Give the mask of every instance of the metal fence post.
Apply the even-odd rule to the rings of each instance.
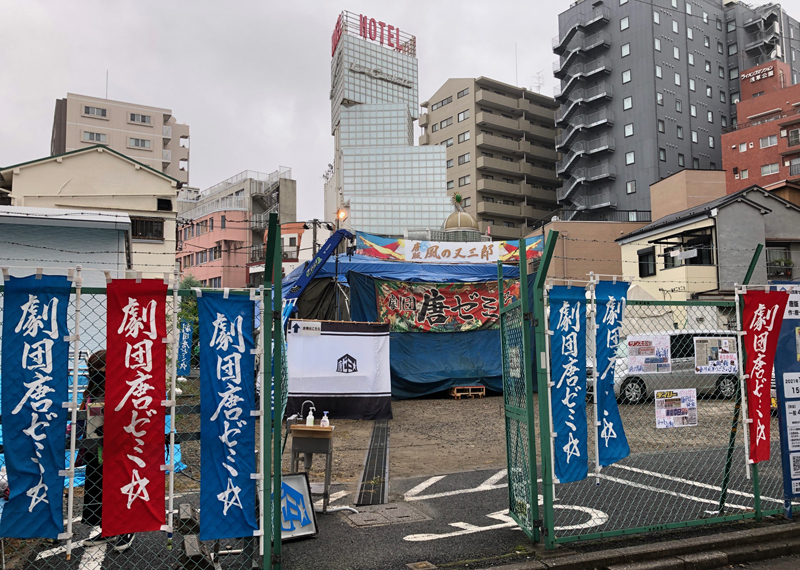
[[[276,320],[275,315],[275,299],[277,295],[280,303],[280,294],[276,289],[274,270],[276,251],[280,251],[277,247],[278,238],[276,234],[278,230],[277,215],[273,213],[269,216],[267,235],[264,278],[265,287],[269,282],[273,309],[272,314],[267,309],[266,288],[263,301],[265,318],[271,314],[271,334],[273,349],[266,351],[266,337],[263,342],[265,347],[261,395],[263,415],[261,421],[266,423],[273,430],[275,417],[274,396],[270,407],[270,401],[275,359],[274,344]],[[264,541],[266,547],[267,539],[267,529],[271,529],[269,545],[269,550],[265,549],[262,564],[263,570],[280,567],[281,540],[280,531],[280,512],[278,506],[280,502],[280,483],[270,478],[272,467],[272,455],[279,452],[272,449],[272,438],[267,436],[264,441],[265,445],[262,451],[262,469],[264,480],[262,502],[270,508],[263,508],[264,518],[262,525],[265,534]],[[274,513],[276,513],[278,524],[274,525]],[[276,491],[278,495],[277,506],[274,498]],[[268,353],[271,357],[269,364],[267,360]],[[273,566],[277,559],[278,566]]]
[[[280,227],[278,223],[278,214],[273,212],[270,216],[271,226],[274,219],[275,233],[275,250],[273,256],[272,284],[273,290],[273,358],[272,375],[274,386],[274,411],[272,415],[273,441],[273,475],[275,484],[273,510],[273,519],[275,542],[273,570],[281,570],[282,565],[281,556],[282,552],[281,531],[281,512],[280,505],[282,489],[282,464],[281,431],[283,411],[283,330],[281,314],[282,302],[282,250],[279,246],[281,238]]]
[[[551,230],[548,234],[539,266],[534,283],[533,305],[534,315],[535,344],[538,354],[534,356],[537,362],[536,369],[538,392],[539,422],[540,445],[542,461],[544,507],[542,527],[544,532],[546,549],[555,549],[555,542],[553,504],[553,469],[549,454],[545,451],[550,449],[551,432],[549,422],[549,394],[546,355],[545,348],[547,340],[545,332],[547,324],[543,290],[547,273],[554,251],[559,232]]]
[[[741,390],[740,383],[737,384],[734,409],[724,470],[718,511],[721,516],[724,512],[724,508],[726,503],[732,466],[732,462],[739,422],[739,418],[743,395]],[[764,246],[758,243],[743,281],[744,286],[749,284]],[[758,472],[757,465],[754,465],[753,478],[755,507],[756,507],[756,518],[760,521],[761,515],[760,487],[758,483]],[[740,374],[743,374],[744,358],[739,364]],[[737,317],[736,324],[737,329],[741,329],[741,324]],[[737,337],[737,341],[741,347],[741,337]]]

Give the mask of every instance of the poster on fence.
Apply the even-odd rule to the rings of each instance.
[[[255,395],[254,369],[255,363],[253,330],[254,324],[255,302],[242,295],[232,295],[227,299],[223,293],[204,293],[198,299],[200,331],[200,375],[204,380],[201,384],[201,449],[200,540],[210,540],[251,537],[258,528],[256,517],[256,481],[252,476],[257,472],[255,461]]]
[[[103,536],[113,536],[126,533],[160,530],[165,523],[164,439],[165,409],[162,402],[166,399],[166,304],[167,286],[163,280],[149,279],[138,281],[131,279],[116,279],[107,285],[107,340],[104,441],[114,443],[103,447],[103,489],[102,528]]]
[[[21,278],[12,277],[5,284],[3,308],[2,351],[2,419],[4,451],[10,492],[9,502],[5,505],[0,522],[0,536],[18,538],[57,538],[63,531],[63,515],[62,510],[64,477],[58,473],[64,466],[67,410],[61,405],[68,400],[68,373],[69,333],[67,329],[67,313],[71,285],[65,276],[38,275]]]
[[[628,357],[628,374],[644,374],[667,373],[671,372],[670,335],[629,335],[627,339]]]
[[[586,402],[586,340],[585,325],[586,319],[585,288],[579,287],[554,286],[549,293],[550,303],[549,328],[551,332],[551,372],[553,383],[550,396],[551,400],[553,429],[555,435],[553,445],[555,474],[560,484],[586,479],[588,471],[587,443],[588,433]]]
[[[694,337],[695,359],[695,373],[700,374],[736,374],[738,370],[738,361],[736,341],[734,337]]]
[[[177,374],[181,376],[189,376],[191,369],[191,363],[193,336],[193,324],[189,321],[181,319],[179,328],[178,351],[177,370]]]
[[[693,427],[698,425],[697,400],[696,389],[678,389],[674,390],[661,390],[655,391],[656,428],[661,429],[670,428]]]

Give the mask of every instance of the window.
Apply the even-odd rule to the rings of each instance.
[[[623,99],[623,110],[628,110],[632,108],[632,96],[631,98],[630,96]]]
[[[450,117],[441,121],[439,124],[440,128],[444,128],[453,124],[453,119],[454,118]]]
[[[680,58],[680,51],[678,47],[674,45],[673,50],[673,55],[674,59],[679,60]]]
[[[747,148],[747,143],[740,143],[739,146],[739,152],[741,153],[746,152]]]
[[[705,62],[705,71],[709,73],[711,72],[711,62],[707,60]]]
[[[661,106],[665,105],[664,104],[664,98],[662,93],[658,92],[657,93],[657,104]]]
[[[714,121],[714,115],[712,111],[707,111],[707,119],[709,123],[713,123]]]
[[[453,180],[449,180],[448,182],[447,180],[447,189],[449,190],[454,188],[454,182]]]
[[[677,9],[678,7],[677,0],[671,0],[671,3],[672,7]]]
[[[453,139],[452,137],[447,139],[441,143],[439,144],[449,147],[453,145]],[[459,142],[461,142],[460,139]]]
[[[466,131],[458,135],[458,142],[461,143],[466,142],[464,141],[470,140],[470,131]]]
[[[654,47],[656,51],[661,51],[661,41],[659,38],[655,38],[654,41]]]
[[[633,180],[631,181],[627,181],[626,184],[626,190],[627,194],[631,194],[636,192],[636,182],[637,181]]]
[[[738,103],[740,99],[740,93],[737,91],[735,91],[731,93],[731,102],[734,103]]]
[[[718,69],[718,74],[719,78],[723,79],[725,78],[725,74],[724,69],[722,66],[719,66]]]
[[[728,55],[730,56],[734,55],[738,53],[738,47],[737,43],[733,43],[728,46]]]
[[[514,222],[506,221],[503,222],[504,227],[508,227],[512,228],[516,227]]]
[[[459,187],[465,186],[470,184],[471,180],[470,175],[465,175],[467,176],[460,177],[458,183],[459,181]]]
[[[726,98],[725,93],[724,91],[720,90],[720,102],[724,103],[726,102]]]
[[[84,115],[87,115],[101,117],[107,117],[107,110],[103,108],[94,107],[90,106],[84,106]]]
[[[722,31],[722,23],[720,19],[718,17],[715,24],[718,31]]]
[[[628,0],[619,0],[619,5],[621,6],[628,3]]]
[[[657,78],[662,78],[662,69],[660,65],[656,65],[655,69],[655,73]]]
[[[623,31],[629,28],[629,17],[626,16],[620,20],[620,30]]]
[[[736,29],[736,25],[735,20],[728,20],[726,23],[726,28],[727,32],[732,32]]]
[[[437,123],[433,123],[431,127],[431,131],[433,132],[437,132],[439,129],[439,124]]]
[[[628,83],[631,81],[631,70],[626,70],[622,72],[622,82],[623,84]]]
[[[682,101],[676,99],[676,112],[682,113]]]
[[[225,215],[221,215],[220,225],[220,229],[226,229],[226,217]]]
[[[736,79],[739,77],[739,71],[738,67],[733,67],[735,68],[731,68],[729,72],[729,76],[731,80]]]
[[[678,165],[681,167],[685,167],[685,158],[684,154],[680,154],[679,152],[678,157]]]
[[[626,43],[621,46],[621,57],[625,57],[629,55],[630,55],[630,43]]]
[[[492,158],[493,158],[494,155],[491,153],[487,153],[489,152],[482,151],[481,154],[481,156]]]
[[[625,154],[625,163],[626,165],[630,165],[635,163],[635,155],[634,151],[630,151]]]
[[[505,156],[501,157],[503,161],[512,162],[513,162],[513,159],[509,157]]]
[[[458,159],[458,164],[461,165],[465,164],[470,162],[471,158],[470,157],[470,153],[466,153],[464,154],[459,156]]]
[[[675,34],[679,33],[679,25],[677,21],[673,19],[672,24],[672,29]]]
[[[691,137],[692,143],[698,143],[698,135],[696,131],[692,130],[691,133]]]
[[[172,200],[168,198],[157,198],[157,211],[163,211],[172,212]]]
[[[447,168],[452,168],[454,165],[454,160],[452,159],[448,159],[446,165]]]
[[[777,135],[771,135],[760,139],[760,148],[766,148],[777,145]]]
[[[662,148],[659,148],[659,160],[663,162],[666,162],[666,150]]]
[[[728,126],[727,122],[727,118],[725,115],[721,115],[720,120],[721,118],[721,125],[724,129],[725,128]]]
[[[450,96],[434,104],[431,107],[431,111],[434,111],[452,102],[452,96]]]
[[[722,43],[721,42],[717,42],[717,50],[719,54],[723,54],[724,52],[724,47]]]
[[[682,140],[684,137],[683,127],[679,125],[677,127],[677,138]]]
[[[469,94],[469,89],[468,87],[462,90],[457,93],[457,98],[461,98]]]
[[[704,11],[702,16],[703,18],[703,22],[706,24],[710,23],[709,22],[708,14],[705,12]]]
[[[708,142],[709,148],[715,148],[715,141],[714,137],[710,135],[708,138]]]
[[[658,121],[657,119],[657,127],[659,132],[661,133],[665,133],[665,124],[663,120],[659,119]]]
[[[710,39],[708,36],[704,36],[704,45],[706,48],[710,47]]]
[[[655,247],[650,247],[638,251],[639,273],[640,278],[652,276],[656,274],[656,264]]]
[[[692,91],[696,91],[696,84],[694,79],[689,79],[689,90]]]
[[[653,20],[655,24],[660,24],[660,15],[658,12],[654,11],[653,14]]]
[[[687,2],[686,1],[685,6],[686,13],[691,15],[692,13],[691,5]]]
[[[130,122],[145,124],[152,124],[151,116],[134,113],[130,113]]]
[[[695,105],[694,104],[690,104],[690,115],[693,117],[697,117],[697,110]]]
[[[687,35],[687,37],[689,40],[693,40],[693,30],[691,27],[687,27],[686,31]]]
[[[745,179],[749,178],[749,173],[748,169],[745,169],[740,171],[740,177],[741,179]]]
[[[131,217],[131,236],[133,239],[154,240],[164,240],[164,220],[159,218]]]
[[[692,160],[693,168],[695,169],[699,169],[700,167],[699,159],[697,158],[693,158]]]
[[[97,133],[84,131],[83,135],[83,140],[86,141],[105,143],[107,140],[107,135],[102,133]]]
[[[471,204],[471,198],[469,197],[463,199],[462,204],[465,207],[469,207]]]
[[[707,97],[711,98],[713,95],[711,86],[706,86],[706,93]]]
[[[129,142],[128,146],[130,147],[147,149],[151,149],[151,141],[147,139],[129,138]]]
[[[624,125],[624,137],[628,137],[633,136],[634,132],[634,125],[632,123]]]
[[[461,122],[469,118],[469,111],[468,109],[458,113],[458,122]]]
[[[779,170],[779,163],[774,163],[761,166],[761,175],[766,176],[776,174],[778,174]]]

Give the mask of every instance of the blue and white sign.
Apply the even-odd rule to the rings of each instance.
[[[627,294],[628,284],[624,282],[613,283],[606,281],[600,281],[595,288],[596,304],[596,347],[595,396],[597,403],[597,416],[600,425],[596,426],[598,441],[598,456],[599,464],[604,467],[612,464],[628,456],[630,451],[614,392],[614,378],[620,334]]]
[[[198,300],[200,331],[201,422],[201,446],[200,541],[253,536],[258,527],[256,519],[256,480],[250,476],[256,472],[255,457],[255,418],[251,413],[255,408],[253,333],[254,302],[244,296],[235,296],[225,299],[223,293],[204,293]]]
[[[191,364],[192,345],[193,335],[193,327],[192,323],[186,320],[181,320],[180,325],[178,351],[177,370],[177,374],[181,376],[186,376],[190,374]]]
[[[550,302],[549,327],[552,332],[551,341],[551,376],[553,384],[551,395],[554,437],[554,463],[555,475],[560,483],[578,481],[587,477],[588,468],[587,447],[588,432],[586,410],[586,336],[585,325],[586,313],[585,290],[579,287],[556,286],[549,292]]]
[[[2,343],[2,413],[5,457],[11,496],[0,521],[0,536],[19,538],[57,538],[63,531],[63,514],[62,509],[64,478],[58,473],[64,466],[67,411],[62,405],[68,398],[68,362],[69,346],[67,324],[70,284],[65,276],[31,276],[23,278],[12,277],[5,285],[3,312],[4,316]]]
[[[302,537],[317,535],[317,530],[315,513],[309,485],[306,473],[282,475],[280,504],[281,520],[281,535],[283,541]]]

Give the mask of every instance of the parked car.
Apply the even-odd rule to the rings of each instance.
[[[728,331],[697,331],[678,330],[652,333],[653,336],[666,335],[670,337],[671,366],[669,372],[646,373],[628,373],[628,346],[625,339],[621,339],[616,356],[614,389],[617,399],[625,403],[634,404],[642,402],[653,395],[655,390],[662,390],[696,388],[698,395],[715,396],[727,399],[733,398],[736,393],[738,378],[736,374],[700,374],[695,371],[695,351],[694,338],[699,337],[729,337],[735,340],[735,333]],[[588,379],[587,391],[593,396],[594,377]]]

